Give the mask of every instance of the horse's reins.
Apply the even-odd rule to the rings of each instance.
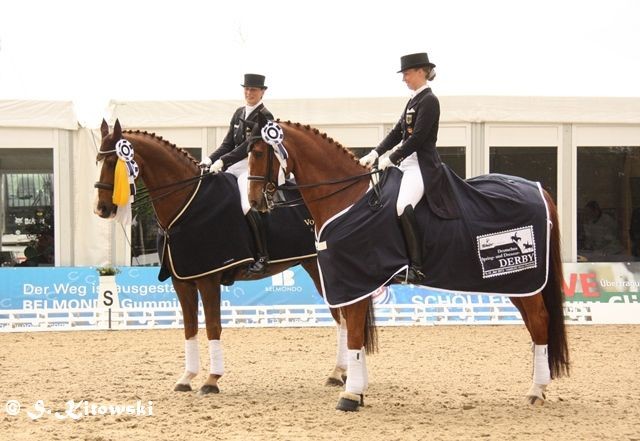
[[[333,196],[348,189],[357,183],[360,179],[382,172],[378,170],[373,170],[373,171],[340,179],[315,183],[298,185],[293,185],[275,186],[275,191],[279,190],[312,188],[327,185],[331,185],[345,182],[354,181],[347,185],[332,192],[314,199],[307,201],[306,204],[316,202]],[[305,204],[304,199],[300,197],[292,200],[279,202],[273,200],[272,203],[271,208],[291,208]],[[374,190],[377,194],[378,187],[374,185]],[[250,179],[253,180],[260,180],[258,179]]]
[[[360,179],[381,173],[381,171],[376,169],[369,172],[343,178],[307,184],[299,184],[281,186],[274,184],[271,178],[272,150],[270,147],[270,153],[268,157],[268,176],[248,176],[247,181],[266,181],[265,188],[263,192],[270,208],[291,208],[306,204],[305,203],[302,197],[287,201],[274,201],[272,194],[279,190],[311,188],[348,182],[349,184],[337,190],[312,200],[305,202],[311,203],[331,197],[350,188],[357,183]],[[212,172],[206,172],[199,175],[170,183],[150,189],[146,187],[138,192],[137,197],[134,201],[134,205],[140,205],[160,200],[177,192],[195,182],[201,180]],[[114,185],[98,181],[93,184],[95,188],[113,191]],[[152,198],[150,193],[168,188],[175,188]],[[113,150],[99,151],[99,155],[105,155],[117,152],[114,148]],[[250,141],[255,142],[259,137],[252,137]],[[378,193],[378,188],[374,185],[374,191]],[[269,195],[267,198],[267,191]]]
[[[133,203],[137,205],[162,199],[169,196],[174,193],[177,192],[193,183],[202,179],[206,176],[210,174],[210,172],[206,172],[195,176],[160,186],[151,189],[146,187],[138,192],[137,197]],[[114,185],[97,181],[94,185],[95,188],[113,191]],[[160,194],[152,198],[149,193],[173,187],[178,187],[173,190]],[[98,151],[99,155],[104,155],[117,152],[114,148],[113,150],[103,151]]]
[[[264,187],[262,192],[269,209],[280,208],[290,208],[305,204],[304,199],[300,197],[290,201],[284,201],[280,202],[274,201],[273,195],[279,190],[294,189],[301,190],[299,189],[313,188],[328,185],[333,185],[346,182],[350,182],[349,184],[339,189],[327,194],[305,202],[308,204],[331,197],[350,188],[360,180],[365,177],[369,177],[375,174],[381,173],[381,171],[376,169],[369,172],[343,178],[318,182],[316,183],[288,185],[279,185],[275,183],[272,177],[272,168],[274,152],[273,146],[269,145],[269,153],[267,159],[267,174],[263,176],[248,175],[247,181],[258,181],[265,182]],[[256,141],[263,138],[254,134],[248,141],[251,146]],[[378,197],[378,185],[373,185],[374,191]]]

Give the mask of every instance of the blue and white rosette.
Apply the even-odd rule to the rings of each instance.
[[[287,165],[288,152],[283,144],[284,137],[284,133],[280,125],[273,121],[269,121],[261,130],[262,139],[267,143],[272,146],[276,157],[280,164],[278,175],[278,186],[285,184],[285,172]]]

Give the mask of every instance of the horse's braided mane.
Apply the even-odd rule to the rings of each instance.
[[[181,154],[187,159],[197,165],[198,165],[198,161],[185,149],[181,148],[167,140],[166,140],[161,136],[151,132],[136,130],[125,130],[122,132],[127,133],[141,135],[150,137],[160,142],[164,145],[174,150]]]
[[[316,128],[314,128],[309,125],[303,125],[300,123],[294,123],[290,121],[284,121],[285,124],[309,131],[315,135],[324,139],[330,144],[334,146],[345,154],[349,156],[350,159],[357,162],[358,159],[351,150],[341,144],[330,137],[325,133],[320,131]],[[278,118],[277,122],[281,122]]]

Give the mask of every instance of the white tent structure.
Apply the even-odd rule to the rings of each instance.
[[[557,200],[561,215],[564,261],[576,262],[576,212],[584,203],[576,193],[577,151],[579,147],[640,147],[640,98],[490,97],[455,97],[440,97],[441,119],[438,148],[456,147],[464,152],[463,171],[469,177],[490,172],[490,149],[505,147],[513,148],[537,146],[551,148],[557,165]],[[96,177],[95,157],[100,137],[98,131],[78,126],[71,102],[29,101],[0,101],[0,149],[52,149],[55,238],[55,266],[99,265],[107,262],[119,265],[130,265],[129,230],[111,222],[100,219],[93,214],[94,192],[93,187]],[[124,128],[146,130],[160,135],[181,147],[199,149],[202,155],[213,153],[226,134],[231,113],[243,102],[237,101],[112,101],[109,105],[109,123],[119,119]],[[396,122],[406,102],[406,97],[386,98],[269,100],[267,95],[265,103],[277,118],[313,125],[348,147],[368,149],[376,145]],[[630,180],[640,175],[640,171],[630,168]]]
[[[110,247],[113,225],[99,219],[92,213],[94,193],[92,186],[95,179],[95,155],[96,149],[94,141],[96,134],[89,130],[79,127],[72,103],[51,101],[24,101],[8,100],[0,102],[0,149],[11,149],[15,152],[23,152],[11,163],[0,161],[0,172],[8,172],[20,170],[34,170],[35,166],[42,172],[41,165],[29,165],[29,150],[34,149],[46,149],[51,150],[53,182],[54,229],[55,249],[55,266],[71,266],[94,265],[113,260],[114,256]],[[15,232],[4,231],[5,236]]]
[[[469,177],[489,173],[491,148],[510,147],[544,147],[555,148],[557,170],[557,201],[562,222],[563,254],[565,261],[576,261],[577,232],[575,227],[577,209],[585,204],[576,196],[577,147],[597,147],[640,146],[640,98],[514,97],[480,97],[453,96],[440,98],[441,112],[438,148],[457,147],[465,150],[465,176]],[[267,106],[277,118],[312,125],[350,148],[370,148],[376,145],[395,124],[406,102],[406,98],[386,98],[264,100]],[[112,122],[117,117],[125,127],[155,131],[180,146],[202,149],[203,154],[209,154],[219,145],[227,131],[230,117],[235,109],[243,103],[236,101],[179,101],[163,102],[141,101],[111,101],[109,108]]]

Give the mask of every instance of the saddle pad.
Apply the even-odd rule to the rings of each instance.
[[[189,279],[247,264],[254,261],[256,251],[253,236],[241,208],[239,192],[235,176],[225,173],[220,173],[213,175],[208,175],[203,178],[194,196],[181,213],[166,231],[159,230],[158,238],[161,267],[158,278],[162,281],[173,275],[180,279]],[[267,231],[267,244],[269,252],[270,262],[280,262],[300,260],[316,256],[313,221],[305,205],[295,207],[277,210],[261,215]],[[299,191],[285,188],[281,191],[288,201],[299,197]]]
[[[547,281],[548,245],[548,219],[547,208],[539,184],[517,177],[495,174],[482,176],[464,181],[445,166],[441,176],[447,181],[438,183],[439,187],[446,184],[459,210],[459,218],[445,219],[435,214],[423,198],[415,209],[422,235],[424,286],[447,291],[522,296],[531,295],[543,288]],[[406,270],[408,262],[402,231],[398,221],[395,205],[402,175],[398,168],[392,167],[385,171],[380,195],[382,207],[377,209],[370,201],[376,194],[371,190],[359,201],[327,222],[318,234],[318,258],[325,301],[331,306],[344,306],[366,297],[385,284],[389,284],[395,275]]]
[[[162,268],[158,277],[162,282],[172,275],[180,279],[191,279],[253,261],[252,236],[241,209],[239,192],[234,176],[226,173],[208,174],[201,180],[195,194],[166,231],[159,230],[158,249]]]

